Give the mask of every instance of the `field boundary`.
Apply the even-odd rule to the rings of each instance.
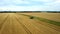
[[[18,15],[23,15],[29,17],[29,18],[33,17],[35,19],[45,22],[55,25],[60,26],[60,22],[55,21],[43,18],[35,16],[28,15],[24,14],[20,14]]]

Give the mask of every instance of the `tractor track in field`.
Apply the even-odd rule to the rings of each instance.
[[[20,22],[19,18],[16,17],[16,19],[21,25],[27,33],[28,34],[33,34],[24,26],[26,25],[24,25]]]
[[[28,27],[29,26],[29,22],[25,22],[23,19],[22,20],[20,20],[20,23],[22,23],[26,27],[26,31],[28,29],[29,32],[30,32],[30,34],[36,33],[35,32],[37,32],[40,33],[40,31],[38,30],[38,28],[34,27],[34,25],[33,26],[30,26],[31,28],[34,27],[34,29],[30,30],[30,28]],[[20,19],[20,16],[17,18]],[[35,29],[35,32],[34,32],[34,29]],[[27,23],[27,24],[24,24]],[[23,20],[23,21],[22,20]],[[23,22],[24,21],[24,22]],[[27,25],[27,26],[26,25]],[[37,30],[36,30],[37,29]],[[29,33],[28,34],[29,34]]]
[[[3,22],[0,23],[0,30],[1,30],[3,26],[5,21],[7,20],[8,16],[8,14],[3,21]]]

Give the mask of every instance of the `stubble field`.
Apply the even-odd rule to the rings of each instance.
[[[47,21],[46,22],[41,20],[41,21],[39,19],[36,18],[35,20],[35,17],[34,17],[31,19],[31,17],[30,16],[35,16],[40,18],[41,17],[41,18],[44,18],[49,20],[52,20],[51,22],[55,22],[55,23],[57,22],[60,23],[60,14],[59,13],[0,13],[0,34],[60,34],[60,25],[54,25],[54,24],[47,23]],[[56,21],[56,22],[55,22]]]

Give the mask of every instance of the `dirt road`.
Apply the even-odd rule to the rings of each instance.
[[[21,15],[19,15],[16,13],[0,13],[0,34],[60,34],[60,27],[58,26],[57,26],[43,22],[38,20],[30,19],[29,17]]]

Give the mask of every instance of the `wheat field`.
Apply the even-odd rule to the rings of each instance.
[[[25,14],[29,15],[36,16],[48,19],[56,21],[59,21],[60,23],[60,13],[22,13],[20,14]]]
[[[51,13],[51,14],[44,13],[46,14],[42,13],[0,13],[0,34],[60,34],[60,26],[58,26],[51,24],[41,21],[40,21],[36,19],[30,19],[28,16],[20,15],[23,14],[35,16],[46,18],[48,19],[60,22],[60,15],[59,17],[60,14],[59,13],[55,14]],[[52,18],[53,18],[54,19],[52,19]]]

